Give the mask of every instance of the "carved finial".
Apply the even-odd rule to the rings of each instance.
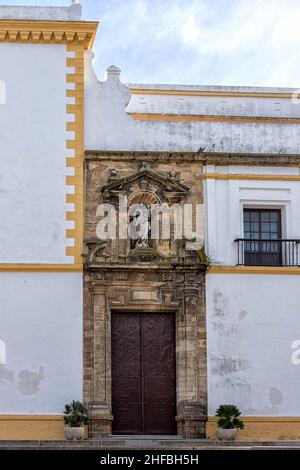
[[[141,172],[149,169],[149,164],[145,163],[147,162],[143,162],[140,164],[139,171]]]
[[[106,70],[107,74],[108,75],[115,75],[119,76],[121,72],[121,69],[118,67],[114,65],[109,66]]]
[[[120,80],[121,69],[113,65],[110,65],[106,70],[106,78],[104,78],[108,81],[109,80],[113,83],[119,82]]]

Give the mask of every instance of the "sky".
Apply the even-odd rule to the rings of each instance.
[[[103,80],[105,69],[110,65],[118,65],[122,70],[121,80],[125,83],[150,83],[212,85],[300,87],[300,0],[80,0],[83,7],[83,20],[100,20],[100,25],[94,50],[95,54],[94,67],[99,79]],[[0,0],[0,5],[39,5],[68,6],[72,0]]]

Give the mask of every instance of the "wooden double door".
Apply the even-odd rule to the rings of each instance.
[[[163,435],[176,434],[176,401],[175,346],[175,318],[173,313],[127,313],[112,313],[112,394],[113,434],[130,434]]]

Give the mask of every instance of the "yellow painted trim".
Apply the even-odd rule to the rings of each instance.
[[[66,250],[66,255],[69,256],[76,256],[77,251],[76,247],[67,247]]]
[[[80,97],[81,95],[81,91],[79,91],[75,88],[76,89],[67,89],[66,92],[66,96],[69,97]],[[77,87],[78,86],[82,84],[77,83]]]
[[[69,221],[75,221],[77,217],[77,215],[75,211],[73,212],[66,212],[66,220]],[[77,228],[74,229],[77,231]]]
[[[277,416],[243,416],[242,419],[248,422],[296,422],[300,423],[300,416],[293,417],[291,416],[283,416],[285,417]],[[211,416],[208,419],[209,422],[217,423],[219,417]]]
[[[76,168],[80,168],[81,166],[81,162],[78,160],[74,158],[67,157],[66,166],[69,167]],[[76,131],[77,132],[79,131],[80,133],[81,128],[79,125]]]
[[[80,125],[79,123],[71,122],[67,122],[66,125],[66,130],[69,131],[74,132],[78,131],[79,128],[80,130]],[[78,97],[77,100],[78,102]]]
[[[211,266],[208,270],[208,274],[257,274],[283,275],[300,275],[300,267],[280,267],[248,266]]]
[[[67,67],[71,67],[80,68],[82,67],[81,62],[81,60],[80,59],[72,58],[67,58]]]
[[[77,21],[51,21],[29,20],[2,20],[0,22],[0,42],[15,43],[46,44],[75,44],[85,48],[92,48],[95,38],[99,22]]]
[[[75,176],[66,176],[66,184],[74,186],[75,190],[74,194],[66,194],[66,202],[74,204],[74,212],[66,211],[66,221],[74,221],[75,228],[66,231],[66,235],[73,235],[67,238],[74,238],[74,247],[66,247],[66,256],[74,256],[74,260],[75,264],[82,264],[83,232],[84,206],[83,173],[84,149],[84,50],[84,45],[72,44],[67,45],[67,52],[75,52],[75,56],[70,62],[70,58],[66,58],[66,66],[75,65],[75,74],[66,74],[66,82],[75,84],[75,90],[72,90],[75,101],[74,105],[66,105],[66,113],[74,115],[74,121],[67,122],[66,129],[75,133],[75,139],[66,141],[67,154],[66,163],[67,167],[75,168]],[[73,150],[75,156],[71,158],[69,155],[69,150]]]
[[[204,180],[210,179],[221,180],[256,180],[279,181],[300,181],[300,175],[273,175],[267,174],[269,175],[259,174],[228,174],[210,173],[206,173],[202,175]]]
[[[64,431],[63,415],[0,415],[0,440],[65,440]]]
[[[83,184],[82,183],[82,179],[80,175],[78,175],[79,171],[76,171],[76,175],[72,176],[67,176],[66,179],[66,184],[71,186],[75,186]]]
[[[270,440],[300,440],[300,417],[283,417],[275,416],[277,417],[267,416],[242,416],[245,426],[244,430],[238,430],[237,440],[263,440],[265,441]],[[216,439],[217,417],[209,417],[206,426],[206,433],[208,439]]]
[[[60,420],[64,417],[61,415],[22,415],[6,414],[4,415],[0,415],[0,421],[14,420],[43,421],[55,421],[58,419]]]
[[[147,89],[135,89],[130,89],[131,94],[144,95],[155,95],[188,96],[195,96],[218,97],[232,97],[255,98],[266,98],[275,99],[273,98],[291,99],[293,95],[292,93],[284,93],[246,92],[222,91],[210,91],[176,90],[169,90]]]
[[[0,440],[65,440],[64,433],[63,415],[0,415]],[[242,418],[245,424],[245,430],[238,430],[238,440],[300,440],[300,417],[244,416]],[[216,439],[217,417],[208,417],[206,428],[207,439]]]
[[[80,264],[23,264],[0,264],[0,272],[83,272],[83,267],[82,263]]]
[[[67,229],[66,232],[66,238],[75,238],[76,234],[76,233],[75,229]]]
[[[262,124],[295,124],[300,125],[300,118],[267,117],[249,116],[234,116],[212,115],[195,115],[173,114],[137,113],[127,113],[130,115],[136,120],[150,120],[159,121],[182,122],[228,122],[232,123],[237,122],[249,123]]]
[[[68,203],[72,203],[70,204],[75,203],[73,204],[79,203],[81,202],[81,198],[80,195],[72,194],[67,194],[66,197],[66,202]]]
[[[69,114],[76,114],[76,112],[80,111],[81,106],[79,105],[73,105],[67,104],[66,109],[66,113]],[[83,83],[81,80],[83,80],[83,77],[78,77],[76,78],[72,76],[72,80],[71,78],[68,79],[67,77],[67,83],[75,83],[73,84],[79,83]],[[78,102],[78,98],[76,101]],[[75,75],[74,73],[73,75]],[[77,80],[79,81],[75,81]]]

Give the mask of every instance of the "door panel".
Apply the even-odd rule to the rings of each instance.
[[[129,434],[140,434],[142,422],[141,411],[141,363],[138,353],[141,347],[140,340],[140,320],[139,315],[131,314],[112,314],[112,398],[114,421],[114,432],[121,434],[125,431]]]
[[[175,336],[174,319],[173,315],[169,314],[150,315],[144,314],[142,324],[143,369],[144,411],[144,425],[146,434],[172,434],[176,433],[175,415],[176,411],[175,374]]]
[[[112,399],[114,420],[113,425],[113,433],[118,434],[176,434],[176,424],[175,420],[176,408],[175,346],[175,327],[174,314],[164,314],[112,313]]]

